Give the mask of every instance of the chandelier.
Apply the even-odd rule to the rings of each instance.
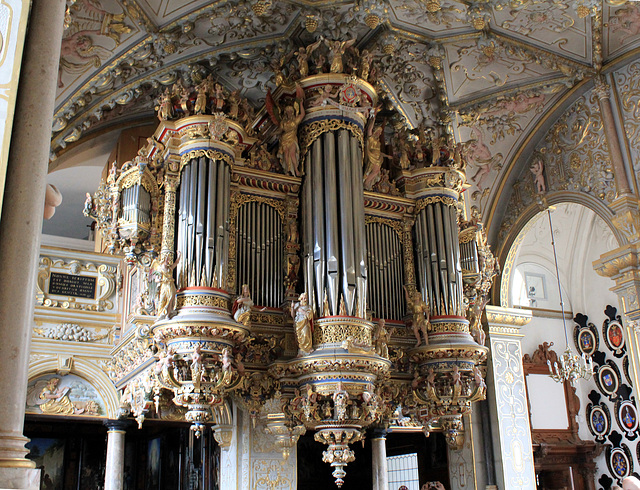
[[[569,347],[565,316],[564,311],[564,305],[560,280],[553,227],[551,217],[551,212],[549,208],[547,210],[551,236],[551,241],[554,257],[554,261],[559,294],[562,318],[565,337],[566,348],[560,359],[560,365],[557,361],[552,364],[550,360],[547,360],[551,378],[560,383],[568,381],[573,385],[577,379],[582,378],[588,380],[593,376],[593,361],[589,356],[588,360],[584,352],[581,357],[573,353]]]

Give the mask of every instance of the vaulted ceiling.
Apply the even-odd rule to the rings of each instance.
[[[238,90],[259,110],[268,88],[275,86],[270,62],[318,39],[357,39],[357,49],[373,52],[380,87],[411,128],[438,120],[452,120],[455,136],[467,144],[468,173],[472,186],[468,193],[470,205],[486,214],[506,205],[505,186],[518,177],[517,165],[527,166],[521,149],[536,142],[529,136],[540,133],[539,140],[564,108],[591,87],[592,78],[635,60],[640,44],[640,3],[615,0],[508,0],[484,1],[428,0],[293,1],[273,0],[208,1],[200,0],[68,0],[70,14],[63,42],[51,150],[51,170],[56,169],[69,149],[87,139],[133,123],[153,121],[155,101],[161,90],[181,77],[196,82],[211,72],[229,91]]]

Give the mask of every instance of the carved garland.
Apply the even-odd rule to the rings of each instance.
[[[364,152],[364,137],[362,129],[357,124],[337,119],[324,120],[312,122],[302,127],[301,144],[302,149],[301,160],[303,160],[309,148],[314,141],[324,133],[341,129],[345,129],[351,132],[357,139],[360,145],[361,150]]]
[[[221,160],[226,162],[231,167],[234,163],[234,159],[229,155],[219,151],[210,149],[199,149],[190,151],[181,156],[180,170],[181,172],[185,165],[189,164],[192,159],[197,158],[204,156],[212,160]]]

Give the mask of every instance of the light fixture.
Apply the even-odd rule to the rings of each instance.
[[[566,348],[559,360],[559,365],[557,361],[552,364],[550,360],[547,360],[551,378],[558,382],[569,381],[573,386],[577,379],[582,378],[589,380],[593,375],[593,364],[592,359],[583,353],[581,357],[573,353],[569,347],[565,316],[564,311],[564,305],[561,287],[554,235],[551,216],[551,210],[549,207],[547,210],[551,236],[551,241],[554,257],[555,268],[559,294],[562,318],[565,337]]]

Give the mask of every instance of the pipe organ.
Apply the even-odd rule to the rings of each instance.
[[[172,403],[198,436],[211,425],[219,445],[229,445],[229,402],[237,403],[257,418],[269,407],[267,430],[286,456],[304,430],[315,430],[315,439],[327,446],[322,459],[331,465],[338,487],[344,482],[347,464],[355,458],[349,445],[363,439],[366,429],[397,424],[399,417],[426,431],[444,431],[451,446],[458,447],[463,414],[469,413],[473,401],[483,399],[486,391],[481,369],[487,355],[480,319],[497,268],[478,220],[464,221],[461,201],[465,175],[458,147],[427,134],[407,141],[409,169],[383,168],[385,155],[384,116],[378,115],[379,93],[368,81],[369,65],[347,66],[337,43],[328,43],[329,73],[321,63],[314,74],[290,68],[273,94],[266,94],[266,108],[256,119],[248,102],[208,78],[178,83],[158,96],[159,127],[145,148],[119,172],[114,164],[108,181],[85,206],[86,214],[95,218],[111,252],[124,252],[129,263],[156,283],[143,291],[159,291],[152,306],[129,317],[138,337],[153,343],[154,362],[113,357],[111,373],[122,394],[123,413],[131,413],[140,423],[151,410],[159,414]],[[383,320],[399,325],[390,336]],[[406,130],[390,136],[407,138]]]
[[[373,317],[401,321],[404,316],[406,308],[404,289],[404,261],[401,237],[402,231],[380,222],[372,221],[366,224],[367,268],[369,272],[368,289],[369,307]]]
[[[255,304],[268,307],[278,308],[284,303],[284,244],[285,246],[282,221],[278,212],[275,208],[267,204],[255,201],[248,201],[239,208],[237,238],[237,280],[239,285],[247,284],[253,293],[252,299]]]
[[[213,159],[203,155],[187,160],[181,171],[177,213],[176,217],[177,227],[177,244],[176,249],[181,258],[177,271],[177,284],[184,288],[190,284],[225,287],[225,283],[229,241],[228,235],[230,171],[228,163],[222,159]]]

